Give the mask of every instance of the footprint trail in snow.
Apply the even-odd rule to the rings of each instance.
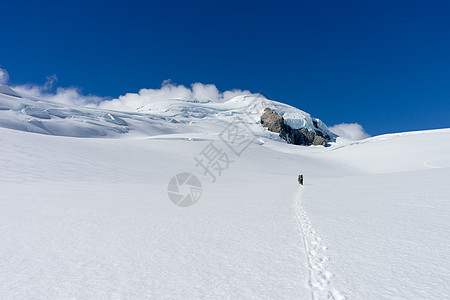
[[[327,247],[312,226],[307,214],[301,204],[301,198],[303,191],[303,186],[298,192],[294,202],[294,207],[299,228],[301,232],[305,249],[309,275],[309,280],[308,284],[311,291],[311,296],[313,300],[328,299],[337,299],[335,300],[347,299],[341,292],[331,287],[331,281],[334,275],[327,269],[330,258],[327,254]]]

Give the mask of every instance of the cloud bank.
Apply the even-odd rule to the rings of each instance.
[[[29,84],[25,85],[11,86],[15,91],[38,98],[62,104],[76,106],[95,106],[104,101],[104,98],[98,96],[92,95],[83,95],[80,88],[72,87],[65,88],[59,87],[54,91],[50,89],[47,83],[43,86]],[[49,85],[53,86],[53,83]]]
[[[214,84],[193,83],[188,87],[181,85],[174,84],[169,80],[165,80],[159,89],[142,89],[137,93],[129,93],[122,95],[115,99],[110,99],[93,95],[84,95],[81,89],[76,87],[54,87],[58,79],[56,75],[47,76],[47,82],[43,85],[30,84],[9,86],[18,92],[38,98],[67,105],[97,107],[105,109],[124,111],[136,111],[136,109],[151,103],[163,101],[170,99],[181,99],[205,101],[210,100],[214,102],[224,102],[238,95],[248,95],[253,94],[248,90],[244,90],[236,89],[220,92]],[[7,71],[0,68],[0,84],[7,85],[9,78]]]
[[[220,92],[214,84],[210,84],[194,83],[189,87],[174,84],[167,80],[163,82],[161,88],[157,89],[142,89],[137,93],[128,93],[116,99],[103,101],[99,105],[100,108],[115,110],[130,111],[134,111],[138,108],[151,103],[164,101],[170,99],[206,100],[210,100],[214,102],[224,102],[231,99],[236,96],[241,95],[248,95],[252,93],[247,90],[242,90],[236,89],[223,92]]]
[[[327,128],[334,133],[341,137],[352,140],[359,140],[364,139],[370,137],[370,136],[359,123],[341,123]]]

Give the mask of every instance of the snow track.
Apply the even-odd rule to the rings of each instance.
[[[294,201],[294,207],[299,228],[301,232],[305,249],[309,275],[309,280],[308,284],[311,291],[311,299],[335,299],[337,300],[346,299],[340,292],[330,286],[330,281],[334,275],[327,268],[329,262],[329,258],[327,254],[327,247],[323,242],[321,238],[313,228],[307,214],[301,204],[301,195],[302,197],[304,187],[301,186]]]

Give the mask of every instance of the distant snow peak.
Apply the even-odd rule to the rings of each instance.
[[[122,137],[125,133],[129,136],[151,136],[169,134],[202,133],[217,133],[222,132],[226,125],[238,119],[245,119],[246,124],[256,132],[261,130],[260,137],[266,137],[268,132],[262,131],[260,119],[265,108],[269,107],[281,115],[290,134],[286,136],[288,141],[294,143],[298,140],[292,133],[299,132],[298,136],[312,136],[311,141],[305,144],[325,144],[321,137],[327,139],[334,136],[319,119],[312,118],[309,114],[286,104],[270,100],[258,94],[241,94],[223,102],[218,102],[202,97],[175,97],[147,102],[139,107],[142,97],[136,94],[132,97],[138,97],[137,101],[132,101],[132,98],[126,99],[131,111],[114,110],[106,107],[105,102],[87,107],[80,105],[71,105],[57,101],[45,100],[30,96],[24,92],[19,93],[8,87],[0,86],[0,127],[4,127],[19,130],[54,135],[80,137]]]

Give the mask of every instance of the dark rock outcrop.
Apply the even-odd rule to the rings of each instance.
[[[327,136],[324,137],[324,134],[318,130],[312,131],[305,128],[295,129],[285,123],[284,118],[270,108],[265,108],[263,115],[261,117],[261,124],[265,127],[267,127],[269,131],[279,133],[281,137],[291,144],[300,145],[318,145],[327,146],[326,140]],[[313,121],[315,127],[318,128],[317,121]]]
[[[265,108],[263,115],[261,117],[261,124],[265,127],[267,127],[269,131],[273,132],[280,133],[280,135],[285,136],[286,134],[286,125],[285,125],[283,117],[282,117],[274,111],[269,108]]]

